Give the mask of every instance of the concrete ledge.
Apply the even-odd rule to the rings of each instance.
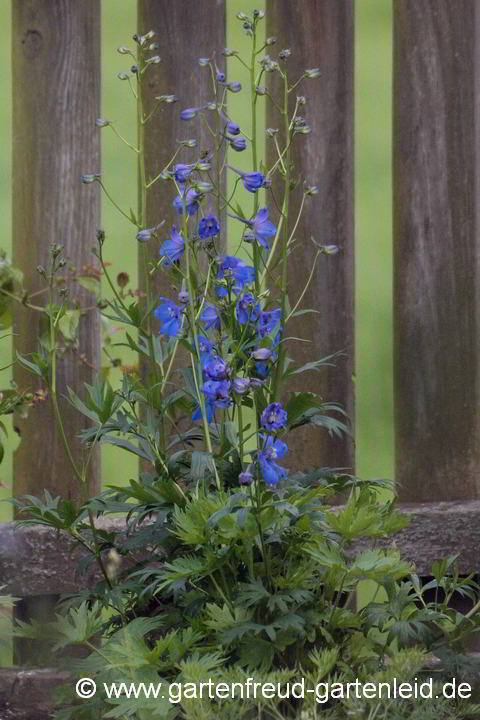
[[[462,575],[474,571],[480,573],[480,501],[466,501],[412,504],[398,504],[397,509],[411,517],[410,526],[376,543],[382,547],[390,547],[394,545],[400,549],[405,558],[415,564],[418,575],[428,575],[432,563],[436,560],[458,553],[457,566]],[[372,543],[370,537],[355,542],[355,549],[362,549]]]
[[[46,720],[51,717],[50,713],[53,707],[53,693],[55,688],[71,681],[69,673],[53,668],[0,668],[0,717],[4,720]]]
[[[15,527],[14,523],[2,523],[0,527],[0,585],[5,585],[4,592],[20,597],[26,597],[72,592],[93,583],[99,576],[95,567],[88,573],[79,576],[76,572],[77,562],[84,554],[75,543],[66,536],[41,526]],[[466,574],[472,571],[480,571],[480,501],[434,503],[399,505],[398,509],[413,517],[409,527],[385,539],[375,541],[382,547],[398,546],[407,560],[414,562],[420,575],[427,575],[433,560],[459,552],[457,564],[461,572]],[[102,519],[101,526],[122,529],[123,519],[108,520]],[[370,537],[355,542],[355,549],[361,549],[373,543]]]

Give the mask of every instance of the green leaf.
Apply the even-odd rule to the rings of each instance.
[[[58,321],[57,325],[65,340],[72,342],[75,340],[81,314],[80,310],[67,310]]]
[[[101,291],[101,287],[100,278],[95,276],[80,276],[76,278],[76,282],[90,292],[94,294],[98,297]]]
[[[191,475],[193,480],[203,480],[206,471],[213,473],[215,472],[215,466],[213,456],[208,452],[195,451],[192,453],[191,468]]]

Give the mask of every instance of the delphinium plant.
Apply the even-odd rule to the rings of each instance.
[[[143,372],[124,372],[121,387],[114,389],[104,377],[83,392],[70,388],[70,400],[92,423],[82,438],[88,448],[107,442],[138,456],[143,463],[139,478],[107,489],[78,508],[57,498],[17,501],[24,523],[40,522],[70,534],[98,562],[103,576],[94,588],[72,596],[49,632],[57,649],[72,644],[84,645],[90,653],[86,659],[71,662],[78,672],[105,682],[163,682],[166,688],[182,683],[246,681],[253,673],[260,682],[287,682],[303,676],[310,687],[323,680],[370,680],[374,672],[388,674],[400,649],[404,674],[424,672],[428,652],[436,650],[444,658],[474,623],[477,588],[473,578],[445,577],[447,565],[434,581],[441,592],[434,602],[424,600],[425,588],[395,548],[383,549],[374,543],[406,523],[379,494],[389,483],[363,480],[328,467],[288,474],[283,462],[298,427],[340,435],[349,431],[342,408],[310,392],[288,392],[289,378],[328,366],[337,348],[328,349],[331,355],[299,367],[287,355],[288,324],[299,313],[317,262],[329,262],[340,248],[318,245],[315,262],[293,300],[288,287],[288,267],[304,203],[315,201],[315,186],[292,182],[292,151],[296,143],[308,142],[309,127],[300,112],[307,100],[295,93],[318,75],[318,69],[307,69],[298,79],[288,76],[290,49],[270,55],[275,38],[258,43],[258,28],[264,12],[238,15],[252,46],[248,58],[230,49],[222,53],[249,68],[250,85],[246,90],[229,78],[212,55],[198,61],[211,78],[211,94],[197,107],[180,106],[179,123],[203,123],[210,145],[199,148],[194,140],[182,141],[156,177],[146,177],[144,127],[179,106],[172,94],[158,97],[152,110],[145,110],[145,82],[152,67],[160,61],[153,32],[134,36],[136,49],[118,48],[135,63],[118,77],[130,85],[137,104],[138,136],[136,143],[125,140],[111,120],[97,119],[97,126],[113,130],[137,156],[140,197],[138,212],[127,211],[110,198],[129,221],[142,248],[145,293],[141,297],[127,290],[128,276],[111,279],[105,257],[109,240],[99,231],[96,255],[114,298],[100,304],[105,318],[126,327],[125,344],[143,359]],[[353,708],[331,700],[322,707],[308,698],[235,701],[182,699],[97,696],[61,711],[60,717],[89,717],[302,718],[342,717]],[[270,167],[258,157],[257,115],[262,101],[275,103],[283,133],[266,130],[278,156]],[[147,228],[147,193],[159,182],[172,197],[172,215]],[[251,109],[250,128],[241,128],[229,114],[227,100],[230,93],[245,92]],[[356,611],[355,598],[360,580],[371,579],[388,598]],[[269,215],[269,188],[276,175],[283,190],[276,222]],[[470,597],[475,608],[465,617],[448,607],[455,591]],[[225,216],[233,218],[235,244],[242,246],[242,256],[228,253]],[[355,717],[382,717],[382,708],[367,703],[355,709]],[[158,297],[154,289],[157,274],[168,274],[170,292]],[[270,73],[280,78],[281,98],[273,98],[265,86]],[[54,331],[44,372],[50,383],[56,351]],[[238,152],[250,153],[251,167],[247,173],[235,167]],[[301,192],[300,215],[290,217],[290,196]],[[355,550],[354,540],[362,535],[373,539],[369,550]],[[237,199],[237,188],[243,186],[252,202],[242,206]],[[83,183],[99,182],[109,198],[107,186],[99,175],[89,173]],[[106,523],[98,516],[121,514],[127,522]],[[149,251],[152,239],[163,240],[159,257]],[[331,497],[346,493],[346,505],[333,508]],[[230,191],[225,177],[234,178]],[[17,633],[32,633],[23,625]]]

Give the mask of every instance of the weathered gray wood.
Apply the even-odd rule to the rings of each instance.
[[[32,293],[45,285],[36,270],[37,265],[49,266],[49,252],[52,242],[64,245],[66,258],[79,270],[92,260],[91,250],[99,223],[99,193],[96,185],[85,186],[80,183],[81,174],[99,171],[99,135],[94,123],[100,109],[100,0],[15,0],[12,4],[13,124],[13,263],[23,270],[27,290]],[[21,436],[21,442],[14,456],[13,492],[18,497],[30,493],[41,495],[45,487],[53,494],[80,501],[83,497],[66,455],[50,399],[33,407],[27,419],[18,416],[15,421]],[[64,400],[67,385],[80,392],[84,381],[92,382],[99,366],[100,338],[98,313],[94,311],[79,320],[79,351],[85,355],[85,363],[69,352],[58,361],[57,390],[66,433],[70,440],[74,457],[79,463],[81,448],[77,435],[88,422]],[[14,313],[15,349],[25,355],[37,350],[40,325],[40,316],[17,306]],[[18,386],[22,390],[38,387],[37,381],[17,364],[13,373]],[[95,298],[85,290],[72,289],[72,297],[83,307],[95,305]],[[99,488],[99,453],[90,464],[90,490]],[[38,618],[52,612],[55,600],[51,595],[38,605]],[[16,660],[24,662],[31,658],[31,651],[19,641],[16,646]],[[26,601],[18,607],[18,615],[34,617],[36,613],[33,603]]]
[[[478,231],[479,122],[478,108],[479,88],[480,6],[476,0],[422,0],[394,0],[394,283],[395,317],[394,321],[396,476],[402,501],[473,499],[480,497],[480,332],[478,314],[480,283]],[[456,539],[452,549],[463,547]]]
[[[309,185],[317,185],[320,193],[307,199],[304,212],[296,234],[298,245],[289,262],[288,278],[290,303],[294,304],[302,292],[313,264],[316,249],[310,241],[311,237],[323,245],[336,244],[342,249],[338,255],[320,258],[311,286],[304,298],[303,307],[313,308],[321,313],[300,316],[288,325],[288,335],[311,339],[311,344],[295,342],[289,354],[301,363],[339,351],[346,353],[335,366],[318,374],[302,375],[288,388],[292,390],[306,389],[316,391],[326,400],[340,402],[353,420],[354,400],[352,377],[354,357],[353,320],[353,134],[353,0],[311,0],[307,3],[294,3],[287,0],[270,0],[266,3],[267,37],[276,37],[278,42],[266,50],[274,59],[282,48],[291,48],[291,54],[287,64],[290,78],[295,79],[307,68],[319,67],[322,75],[314,80],[307,80],[290,96],[293,106],[297,95],[306,95],[307,103],[300,111],[314,131],[309,135],[297,137],[294,142],[293,160],[295,177],[303,177]],[[350,439],[337,440],[324,433],[307,429],[291,436],[288,464],[296,469],[308,469],[313,465],[354,467],[353,445]],[[302,185],[292,193],[290,205],[291,230],[298,212]],[[281,119],[273,106],[267,102],[267,127],[282,128]],[[269,166],[277,159],[274,146],[267,140]],[[278,86],[274,72],[266,78],[272,81],[272,93]],[[278,195],[276,180],[272,189]]]
[[[80,270],[85,263],[92,263],[91,249],[95,244],[95,232],[99,225],[99,193],[96,185],[81,185],[81,174],[100,171],[99,133],[94,123],[100,109],[100,0],[13,0],[12,5],[13,116],[13,262],[25,273],[25,287],[30,291],[36,291],[45,284],[36,271],[38,265],[48,266],[50,245],[54,242],[64,245],[66,257]],[[18,497],[26,493],[42,494],[44,488],[64,497],[79,499],[80,492],[67,459],[49,400],[31,409],[28,419],[16,418],[22,441],[14,457],[14,493]],[[58,393],[67,434],[73,441],[75,456],[79,458],[80,442],[74,438],[88,422],[63,399],[67,385],[80,392],[84,381],[91,382],[99,365],[100,339],[98,315],[94,310],[80,320],[79,347],[89,366],[70,353],[58,361]],[[24,354],[37,350],[39,331],[39,315],[16,307],[14,321],[15,349]],[[13,372],[20,389],[36,387],[36,379],[17,365]],[[83,306],[95,305],[95,298],[84,290],[72,288],[72,296]],[[99,488],[99,461],[91,463],[91,488]]]
[[[159,52],[162,62],[149,69],[144,94],[147,114],[151,109],[158,95],[173,94],[179,99],[175,106],[167,105],[145,129],[145,143],[147,159],[146,179],[155,177],[167,164],[178,146],[177,140],[196,138],[198,142],[197,147],[190,149],[185,148],[177,157],[176,162],[195,162],[203,151],[212,149],[211,138],[198,118],[192,121],[181,121],[179,117],[181,109],[200,106],[212,100],[212,86],[210,70],[198,66],[198,57],[211,57],[216,53],[217,64],[223,70],[224,60],[221,54],[225,45],[226,21],[225,16],[226,10],[224,0],[209,0],[199,3],[194,0],[185,0],[181,3],[172,3],[167,0],[138,0],[138,30],[141,35],[152,29],[156,34],[155,39],[159,44]],[[157,245],[149,242],[148,253],[154,260],[159,258],[159,247],[169,235],[173,223],[180,224],[171,205],[176,193],[173,184],[159,182],[148,191],[146,215],[148,227],[154,226],[165,220]],[[156,273],[154,277],[155,294],[174,298],[168,274]],[[141,288],[146,289],[142,273],[143,261],[140,247],[139,268]],[[214,204],[210,201],[209,207],[214,212]]]

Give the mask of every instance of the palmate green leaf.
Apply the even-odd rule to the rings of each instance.
[[[241,666],[252,670],[261,669],[266,672],[271,668],[275,653],[275,646],[269,641],[257,637],[254,642],[248,642],[241,643],[238,652],[238,661]]]
[[[344,572],[348,572],[348,569],[345,558],[340,548],[324,541],[321,541],[314,545],[305,547],[303,551],[313,558],[320,566],[324,568],[340,570]]]
[[[79,607],[70,609],[66,615],[61,615],[57,614],[54,629],[59,638],[55,644],[54,650],[58,650],[70,644],[84,644],[102,630],[104,623],[104,619],[102,610],[100,604],[96,602],[90,609],[87,602],[83,602]]]
[[[371,549],[363,552],[356,556],[349,570],[348,576],[352,578],[376,580],[381,580],[386,577],[392,580],[397,580],[408,576],[412,571],[412,565],[402,560],[399,552],[394,550],[387,551]]]
[[[376,505],[368,504],[360,504],[351,499],[345,508],[334,511],[325,513],[324,518],[331,528],[345,539],[348,540],[364,535],[377,535],[381,529],[381,519]]]
[[[203,557],[196,555],[188,555],[174,559],[171,563],[165,563],[158,588],[159,590],[168,587],[173,590],[185,587],[185,583],[189,580],[197,580],[209,573],[210,569],[206,561]]]

